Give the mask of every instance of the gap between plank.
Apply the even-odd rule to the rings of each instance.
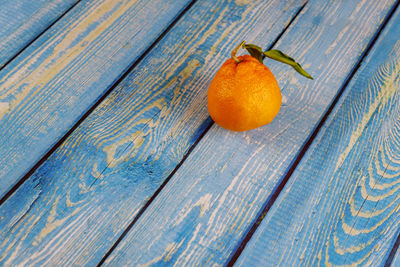
[[[138,213],[109,250],[104,256],[97,266],[101,266],[118,245],[128,233],[145,211],[168,183],[191,153],[200,141],[204,137],[214,124],[213,120],[205,127],[205,129],[191,146],[182,159],[175,167],[161,185],[152,196],[139,211]],[[308,2],[308,1],[303,4],[289,22],[269,46],[266,50],[269,50],[273,48],[285,32],[302,11]],[[208,119],[204,122],[207,123]]]
[[[211,122],[201,134],[198,138],[189,149],[187,153],[184,155],[182,159],[168,176],[161,185],[152,196],[139,211],[137,215],[135,217],[112,246],[103,257],[101,261],[99,262],[97,266],[101,266],[109,256],[123,239],[128,233],[141,216],[163,189],[171,179],[187,158],[200,141],[212,126],[215,123]]]
[[[400,244],[400,233],[399,233],[394,244],[386,261],[385,262],[384,266],[386,267],[390,267],[391,266],[395,256]]]
[[[143,59],[155,46],[169,31],[176,23],[192,6],[197,0],[192,0],[177,16],[155,40],[141,55],[138,59],[133,62],[128,68],[111,86],[82,116],[70,129],[67,133],[62,136],[58,142],[50,148],[50,150],[28,171],[0,200],[0,206],[33,174],[50,156],[54,151],[58,149],[63,142],[76,130],[79,126],[100,104],[117,86]],[[70,8],[59,18],[48,27],[38,36],[26,46],[4,65],[3,67],[13,60],[17,56],[27,47],[37,39],[47,30],[76,5],[75,4]]]
[[[41,32],[24,46],[24,47],[8,60],[4,63],[4,65],[0,67],[0,71],[5,67],[18,56],[28,47],[39,38],[47,31],[56,23],[62,18],[78,4],[81,0],[77,0],[77,2],[75,3],[70,7],[61,15],[57,18]]]
[[[0,71],[1,71],[26,49],[34,42],[38,39],[54,25],[61,19],[70,11],[81,1],[79,0],[78,1],[65,11],[61,16],[56,19],[41,32],[34,38],[29,42],[19,51],[7,61],[5,62],[3,66],[0,67]],[[35,164],[30,171],[26,174],[7,192],[5,194],[0,200],[0,206],[19,188],[22,184],[50,155],[55,149],[49,149],[51,150],[47,153],[46,153],[44,157]],[[62,142],[58,142],[55,146],[59,146]],[[70,134],[69,132],[66,134]],[[63,141],[66,139],[62,139]]]
[[[364,51],[353,69],[348,76],[327,110],[318,124],[301,148],[299,152],[290,165],[281,182],[277,184],[273,192],[264,204],[258,216],[237,248],[231,256],[227,263],[227,266],[233,266],[241,254],[266,215],[279,196],[291,176],[315,138],[336,105],[341,96],[366,57],[369,53],[385,27],[394,14],[400,3],[400,0],[398,0],[393,6],[373,37]],[[396,252],[395,246],[398,247],[400,242],[400,233],[384,266],[390,266]]]

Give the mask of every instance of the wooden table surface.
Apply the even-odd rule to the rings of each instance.
[[[348,0],[344,1],[302,0],[141,0],[15,0],[2,0],[0,7],[0,266],[225,266],[400,266],[400,74],[400,0]],[[277,48],[295,58],[315,79],[305,79],[288,66],[269,60],[264,61],[277,78],[284,100],[278,115],[270,125],[246,132],[230,132],[214,124],[207,112],[206,98],[208,85],[219,67],[242,40],[261,45],[264,49]]]

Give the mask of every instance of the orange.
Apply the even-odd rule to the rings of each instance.
[[[228,59],[221,67],[216,74],[211,83],[208,90],[207,101],[209,114],[214,121],[222,127],[232,131],[244,131],[251,130],[270,123],[279,112],[281,104],[281,94],[276,79],[269,69],[257,59],[249,55],[246,55]]]

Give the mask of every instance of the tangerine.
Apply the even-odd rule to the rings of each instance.
[[[217,72],[210,85],[208,90],[207,101],[209,114],[216,124],[231,131],[244,131],[251,130],[270,123],[279,112],[281,104],[281,93],[277,81],[271,71],[267,67],[254,57],[247,55],[236,57],[232,52],[232,57],[225,62]]]

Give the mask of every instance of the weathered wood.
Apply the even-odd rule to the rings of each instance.
[[[322,129],[298,166],[283,191],[257,230],[238,260],[237,266],[277,265],[284,266],[383,266],[400,231],[400,100],[400,9],[390,21],[344,93]]]
[[[0,167],[0,198],[4,195],[72,126],[122,74],[155,40],[159,35],[185,7],[191,1],[187,0],[150,1],[103,0],[99,1],[84,1],[79,3],[62,18],[0,72]]]
[[[316,78],[313,82],[298,75],[288,67],[271,61],[266,62],[276,75],[287,101],[274,121],[268,126],[256,130],[243,133],[232,133],[214,125],[203,138],[164,188],[133,226],[105,263],[112,266],[131,265],[164,264],[181,266],[224,265],[260,212],[261,208],[282,178],[293,160],[334,97],[343,84],[364,50],[395,1],[310,1],[276,46],[296,59]],[[291,222],[292,217],[281,214],[282,219],[276,222],[284,225]],[[272,247],[277,245],[276,254],[283,255],[285,251],[279,251],[279,244],[271,243]],[[291,215],[298,210],[287,208]],[[279,234],[277,227],[274,234]],[[302,194],[298,197],[308,198]],[[265,255],[256,254],[260,258]]]
[[[25,0],[16,0],[12,1],[0,1],[0,69],[8,61],[20,51],[36,37],[77,2],[78,0],[43,0],[39,1]]]
[[[199,0],[191,8],[135,68],[49,158],[0,208],[3,219],[0,240],[0,264],[57,265],[93,265],[98,263],[149,199],[182,159],[190,147],[211,122],[206,109],[206,92],[208,84],[216,71],[229,55],[229,51],[243,39],[271,45],[284,27],[303,5],[303,1],[261,0],[246,3],[242,1],[227,1]],[[14,206],[15,210],[8,208]]]

